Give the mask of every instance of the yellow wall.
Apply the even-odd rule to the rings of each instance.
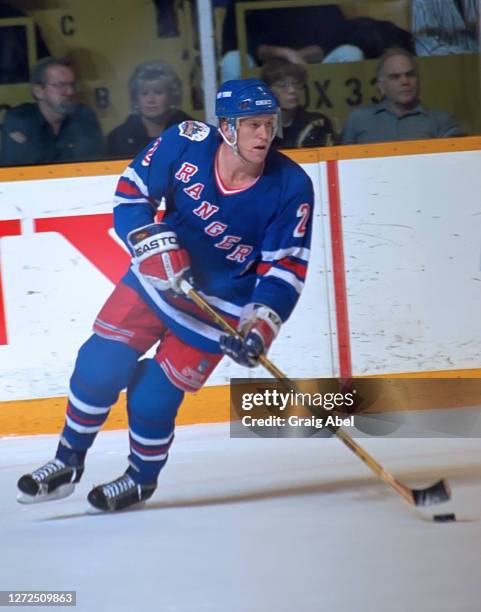
[[[33,0],[18,0],[15,4],[24,10],[38,25],[52,53],[57,56],[68,55],[77,66],[82,88],[81,98],[95,109],[106,134],[123,120],[129,111],[126,83],[134,67],[143,60],[162,59],[169,62],[176,68],[184,84],[184,98],[182,106],[186,112],[202,119],[202,112],[192,108],[191,84],[200,82],[199,70],[196,66],[197,52],[193,49],[197,34],[190,15],[181,9],[178,13],[181,36],[161,39],[157,36],[156,13],[153,1],[127,0],[94,3],[90,0],[46,0],[40,3]],[[481,133],[479,67],[479,57],[475,55],[458,56],[423,58],[419,60],[421,75],[423,100],[425,104],[454,113],[468,134]],[[358,105],[369,105],[377,93],[373,81],[375,61],[358,63],[309,66],[309,109],[323,112],[331,117],[339,128],[349,112]],[[406,18],[406,0],[348,0],[346,4],[351,12],[386,18],[386,10],[394,7],[397,22]],[[28,99],[28,85],[0,86],[0,103],[13,105]],[[108,93],[109,105],[103,109],[101,105],[103,91]],[[178,7],[190,7],[189,3],[177,2]]]

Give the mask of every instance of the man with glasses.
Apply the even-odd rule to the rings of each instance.
[[[24,165],[88,160],[98,158],[101,152],[102,142],[100,127],[93,111],[86,106],[76,102],[77,85],[73,68],[68,60],[48,57],[42,60],[36,65],[31,74],[31,91],[36,103],[24,103],[8,111],[5,116],[2,131],[1,163],[5,165]]]

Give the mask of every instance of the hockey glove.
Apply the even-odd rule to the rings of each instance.
[[[246,367],[254,367],[258,365],[260,354],[266,354],[270,346],[277,335],[280,329],[282,322],[279,316],[273,310],[266,306],[259,304],[248,304],[242,311],[239,323],[239,327],[242,337],[227,335],[222,335],[220,339],[220,347],[223,352],[239,364]]]
[[[171,290],[181,294],[179,283],[182,277],[190,278],[190,260],[187,251],[179,246],[176,233],[169,228],[166,223],[154,223],[128,232],[127,241],[133,252],[133,262],[137,264],[143,277],[158,290],[162,291]]]

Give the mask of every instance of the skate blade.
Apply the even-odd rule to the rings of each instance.
[[[67,483],[59,487],[51,493],[43,494],[41,493],[37,495],[33,496],[29,495],[25,493],[21,492],[17,495],[17,502],[23,504],[32,504],[39,503],[61,499],[66,497],[72,494],[75,489],[75,483]]]

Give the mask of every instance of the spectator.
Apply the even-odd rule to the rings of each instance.
[[[114,129],[108,136],[108,155],[114,157],[130,158],[134,156],[145,147],[153,139],[159,136],[166,128],[192,118],[177,107],[181,100],[181,83],[180,79],[172,67],[164,62],[156,61],[142,63],[136,67],[129,80],[128,84],[131,106],[133,111],[122,124]]]
[[[357,109],[348,116],[341,134],[341,144],[359,144],[389,141],[436,138],[460,136],[461,132],[454,117],[445,112],[426,108],[421,104],[419,96],[419,77],[414,57],[406,50],[399,48],[393,48],[386,51],[379,60],[377,72],[377,85],[384,99],[381,103],[370,107]]]
[[[415,36],[416,53],[420,56],[472,53],[477,53],[479,47],[478,43],[477,24],[479,17],[479,6],[477,0],[412,0],[412,30]]]
[[[275,147],[325,146],[334,143],[335,137],[332,122],[328,117],[320,113],[308,112],[301,106],[301,91],[305,88],[307,81],[307,72],[302,65],[291,63],[281,59],[277,59],[266,63],[262,70],[262,80],[267,84],[277,97],[281,111],[281,117],[282,135],[277,135],[273,143]]]
[[[349,25],[340,8],[334,4],[328,5],[277,8],[251,11],[246,14],[246,27],[249,34],[247,64],[251,67],[262,64],[271,59],[282,59],[298,64],[313,62],[320,62],[324,63],[358,61],[363,59],[363,52],[357,47],[348,43]],[[247,0],[232,0],[227,8],[223,29],[222,42],[223,56],[220,62],[221,81],[239,78],[241,70],[236,29],[236,4]]]
[[[33,69],[30,80],[32,93],[36,103],[25,103],[11,109],[5,115],[2,131],[2,143],[1,162],[6,165],[21,165],[88,160],[98,158],[101,152],[102,140],[100,129],[94,113],[86,106],[75,102],[77,87],[74,70],[69,60],[48,57],[41,60]]]

